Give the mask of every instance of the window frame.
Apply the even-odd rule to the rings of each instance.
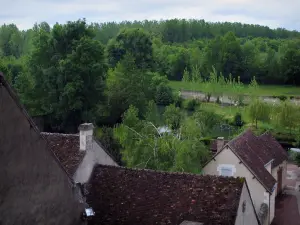
[[[219,176],[230,177],[234,176],[235,172],[236,174],[236,169],[235,165],[229,164],[222,164],[218,165],[217,171],[219,172]],[[222,172],[223,170],[227,170],[228,174],[229,175],[224,175]]]

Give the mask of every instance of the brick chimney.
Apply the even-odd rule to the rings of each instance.
[[[217,152],[219,152],[223,147],[225,142],[224,141],[224,137],[218,137],[217,140]]]
[[[80,134],[79,133],[80,139],[80,151],[86,151],[92,149],[93,137],[93,131],[94,127],[92,123],[84,123],[79,126],[79,130]]]

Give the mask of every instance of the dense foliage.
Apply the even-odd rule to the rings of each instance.
[[[76,132],[79,124],[83,122],[92,122],[102,127],[97,135],[121,162],[121,155],[118,149],[122,148],[122,160],[129,166],[138,166],[156,169],[197,172],[201,171],[201,164],[209,155],[204,144],[204,137],[211,136],[215,127],[229,122],[211,110],[207,110],[197,100],[183,101],[179,93],[175,93],[168,84],[170,80],[190,82],[200,86],[208,103],[212,97],[217,97],[217,103],[221,102],[224,91],[230,89],[234,93],[226,96],[239,107],[244,104],[245,83],[250,93],[256,93],[258,84],[285,84],[300,85],[300,33],[279,28],[274,30],[264,26],[235,23],[210,23],[203,20],[182,20],[174,19],[165,21],[140,21],[115,23],[89,24],[82,20],[49,26],[46,22],[34,25],[32,29],[20,30],[13,24],[0,26],[0,69],[18,93],[21,100],[28,108],[32,116],[45,116],[50,131],[69,132]],[[268,105],[253,96],[247,109],[247,114],[255,126],[274,118],[279,126],[294,130],[299,123],[294,123],[298,108],[285,101],[277,108],[276,113]],[[237,113],[231,120],[231,124],[241,128],[244,124],[244,114]],[[160,133],[158,127],[164,125],[167,132]],[[160,114],[156,105],[167,107]],[[187,109],[192,115],[187,117],[182,108]]]

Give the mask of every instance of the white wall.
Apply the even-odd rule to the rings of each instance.
[[[282,173],[282,187],[283,189],[286,185],[287,169],[287,161],[284,161],[276,167],[272,169],[272,175],[276,180],[276,181],[278,180],[277,173],[279,168],[281,167],[283,168]],[[277,189],[276,192],[274,193],[277,193]]]
[[[285,181],[287,174],[287,163],[285,160],[283,163],[272,169],[272,175],[276,180],[276,181],[278,180],[277,173],[279,168],[282,167],[282,187],[283,189],[286,185]],[[275,199],[278,193],[277,192],[277,184],[276,187],[272,195],[271,194],[270,205],[270,221],[272,222],[273,218],[274,220],[275,212]]]
[[[250,196],[245,182],[244,184],[241,197],[240,200],[238,211],[235,223],[235,225],[258,225],[258,223],[257,218],[255,214],[255,210],[253,207]],[[244,201],[246,203],[245,207],[245,211],[243,214],[242,207]]]
[[[271,170],[272,166],[272,163],[269,163],[266,167],[265,165],[266,170],[271,174],[272,174],[272,168]]]
[[[89,179],[95,165],[96,164],[111,165],[118,166],[118,164],[99,146],[97,142],[93,140],[92,145],[92,149],[86,151],[86,154],[84,158],[78,168],[73,178],[75,182],[86,183]]]
[[[203,173],[206,174],[215,175],[219,175],[218,168],[219,164],[230,164],[236,167],[236,172],[234,173],[234,177],[245,177],[250,191],[250,194],[252,198],[255,208],[256,212],[258,212],[262,203],[265,202],[269,207],[269,195],[265,196],[264,194],[266,190],[259,181],[255,178],[253,179],[254,176],[247,168],[243,163],[239,164],[240,161],[234,153],[227,147],[224,149],[215,157],[216,161],[212,160],[203,168]]]

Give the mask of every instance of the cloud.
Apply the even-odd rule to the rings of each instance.
[[[40,22],[45,21],[52,25],[56,22],[63,23],[81,18],[86,18],[88,22],[101,22],[129,20],[155,20],[175,18],[198,19],[203,19],[214,22],[221,21],[251,23],[270,26],[272,28],[283,27],[289,29],[300,30],[300,21],[297,10],[300,6],[300,1],[296,0],[286,0],[285,2],[281,0],[210,0],[208,1],[202,0],[103,0],[9,0],[11,1],[0,0],[2,11],[0,15],[0,24],[9,23],[15,23],[20,29],[27,29],[32,27],[35,22]]]

